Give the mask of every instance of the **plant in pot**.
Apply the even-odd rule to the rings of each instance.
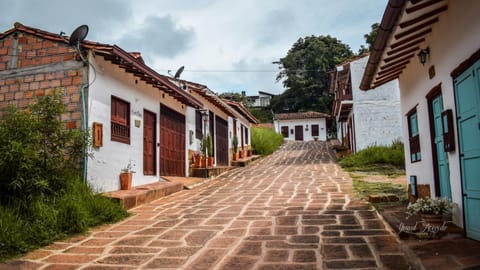
[[[453,209],[458,204],[451,202],[450,199],[442,197],[432,198],[421,198],[417,199],[415,203],[409,203],[407,208],[407,212],[408,216],[416,215],[420,214],[425,226],[435,226],[442,225],[444,221],[444,215],[450,215]]]
[[[206,139],[206,145],[208,157],[208,165],[209,167],[213,166],[214,159],[213,152],[213,145],[212,136],[209,134]]]
[[[233,160],[238,160],[239,156],[238,151],[238,138],[235,134],[235,137],[234,135],[232,139],[233,155]]]
[[[193,155],[194,159],[194,165],[196,168],[200,168],[202,167],[202,163],[203,153],[200,151],[195,151]]]
[[[120,186],[121,190],[130,190],[132,186],[132,176],[135,171],[133,171],[133,166],[134,168],[135,164],[134,165],[130,159],[129,162],[126,167],[125,167],[121,170],[120,177]]]

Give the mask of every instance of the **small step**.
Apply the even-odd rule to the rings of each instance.
[[[255,160],[260,158],[262,156],[258,155],[254,155],[234,161],[232,161],[232,166],[244,167]]]
[[[164,197],[182,190],[184,186],[180,183],[178,183],[163,181],[153,183],[144,185],[136,186],[129,190],[121,190],[104,193],[105,196],[110,197],[116,200],[127,210],[135,207],[158,199]]]

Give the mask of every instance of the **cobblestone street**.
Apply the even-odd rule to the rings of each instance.
[[[119,223],[95,229],[89,235],[73,238],[65,242],[59,242],[31,253],[19,260],[0,265],[0,269],[213,269],[256,269],[263,270],[296,269],[409,269],[409,263],[401,249],[396,236],[373,209],[365,203],[352,199],[351,178],[334,163],[333,153],[329,151],[328,144],[320,142],[299,143],[286,143],[281,150],[246,167],[231,171],[193,190],[184,190],[167,197],[133,209],[131,217]]]

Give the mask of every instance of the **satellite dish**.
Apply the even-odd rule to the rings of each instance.
[[[174,79],[178,79],[183,71],[184,71],[184,66],[181,66],[177,71],[174,76]]]
[[[87,25],[81,25],[74,30],[70,36],[69,43],[70,46],[75,46],[85,39],[88,33],[89,28],[88,27]]]

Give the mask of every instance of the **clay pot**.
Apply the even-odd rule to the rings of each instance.
[[[121,190],[130,190],[132,186],[132,173],[126,172],[120,174],[120,186]]]

